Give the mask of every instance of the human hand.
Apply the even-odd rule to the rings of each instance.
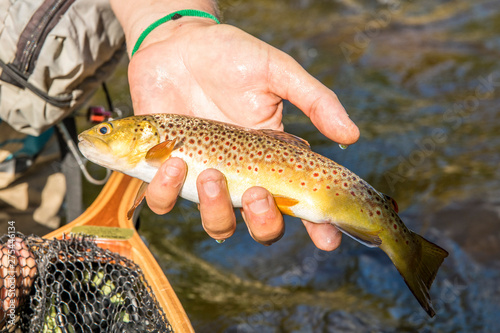
[[[209,19],[185,17],[169,22],[155,29],[144,41],[139,50],[129,62],[129,81],[134,108],[137,114],[157,113],[161,112],[193,115],[255,128],[283,129],[282,119],[283,99],[287,99],[301,109],[321,132],[333,140],[343,144],[352,144],[359,138],[359,131],[349,118],[334,93],[311,76],[294,60],[284,53],[234,27],[227,25],[217,25]],[[203,226],[209,235],[215,239],[225,239],[231,236],[235,229],[235,219],[224,177],[218,170],[208,169],[200,175],[197,182]],[[255,187],[244,192],[242,213],[250,233],[255,240],[264,244],[270,244],[278,240],[284,232],[283,218],[277,207],[271,194],[263,188]],[[151,209],[158,214],[166,213],[173,207],[186,173],[186,166],[181,159],[171,158],[163,164],[148,188],[146,198]],[[341,234],[334,226],[327,224],[315,224],[304,221],[308,234],[319,249],[332,250],[339,246]]]

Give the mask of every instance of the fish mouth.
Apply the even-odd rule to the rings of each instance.
[[[78,147],[81,153],[89,160],[95,162],[101,159],[99,157],[110,153],[110,149],[106,142],[101,139],[91,135],[87,134],[87,132],[82,132],[78,137]]]

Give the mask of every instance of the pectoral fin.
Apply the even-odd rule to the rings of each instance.
[[[143,182],[140,187],[137,193],[132,206],[127,213],[127,218],[130,220],[132,217],[135,210],[141,203],[145,197],[145,193],[147,188],[149,184],[145,182]]]
[[[299,203],[299,201],[295,199],[284,196],[278,195],[273,195],[273,196],[278,207],[280,211],[284,214],[292,216],[295,216],[290,207],[294,206]]]
[[[146,155],[145,159],[147,163],[154,167],[158,167],[164,162],[168,159],[171,153],[174,149],[176,143],[176,139],[172,140],[167,140],[156,145],[149,150]]]
[[[344,225],[340,226],[336,224],[334,224],[340,231],[347,235],[366,246],[371,247],[377,247],[381,245],[382,241],[378,235],[379,233],[378,231],[368,230],[367,229],[355,228],[348,225]]]

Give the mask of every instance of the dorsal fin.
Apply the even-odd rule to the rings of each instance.
[[[381,193],[381,194],[384,198],[391,206],[396,213],[400,212],[399,211],[399,208],[397,202],[391,197],[385,194]]]
[[[266,135],[285,142],[296,146],[302,148],[310,150],[311,148],[309,143],[305,140],[299,137],[292,134],[281,131],[270,129],[260,129],[259,131]]]

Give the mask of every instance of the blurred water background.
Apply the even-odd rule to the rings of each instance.
[[[450,252],[438,275],[431,291],[437,315],[431,320],[421,308],[386,255],[378,249],[369,249],[345,237],[340,248],[332,253],[319,251],[313,245],[300,221],[288,217],[284,239],[267,248],[252,240],[240,215],[236,234],[221,245],[207,237],[201,225],[198,210],[194,204],[180,199],[172,213],[160,217],[143,208],[140,232],[148,242],[183,304],[197,332],[499,332],[500,298],[500,100],[500,1],[296,0],[265,0],[243,1],[220,0],[225,22],[233,24],[290,54],[313,75],[335,91],[361,131],[360,141],[344,151],[320,134],[303,114],[291,104],[285,104],[285,130],[308,140],[314,150],[349,168],[381,191],[395,198],[399,204],[401,217],[409,227]],[[116,105],[131,114],[125,62],[109,83]],[[98,190],[88,187],[86,199],[88,204]],[[93,103],[100,103],[102,96],[97,95]]]

